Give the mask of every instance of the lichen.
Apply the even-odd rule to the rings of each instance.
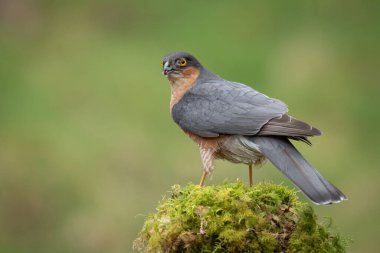
[[[134,248],[144,252],[164,253],[169,252],[236,252],[345,252],[345,243],[338,234],[332,232],[329,225],[320,224],[310,204],[299,202],[295,191],[284,186],[267,183],[260,183],[250,188],[239,182],[207,186],[202,188],[196,185],[190,184],[185,187],[177,185],[173,186],[169,197],[164,198],[157,207],[157,212],[148,216],[138,238],[134,242]]]

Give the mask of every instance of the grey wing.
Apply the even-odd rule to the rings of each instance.
[[[300,137],[304,137],[317,136],[321,135],[321,131],[309,124],[294,118],[294,117],[285,114],[277,118],[274,118],[267,122],[257,134],[258,135],[272,135],[283,136]]]
[[[172,112],[173,120],[185,130],[203,137],[215,137],[221,134],[255,135],[270,120],[281,116],[288,111],[287,106],[281,101],[270,98],[259,92],[243,84],[221,80],[216,80],[197,84],[191,88],[173,108]]]

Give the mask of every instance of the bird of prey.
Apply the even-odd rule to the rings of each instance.
[[[316,204],[327,204],[336,203],[346,199],[345,195],[327,180],[313,167],[303,157],[292,144],[289,139],[302,141],[309,144],[308,137],[321,135],[320,131],[316,128],[287,114],[289,109],[286,104],[276,99],[271,98],[243,84],[226,80],[204,68],[201,64],[193,55],[183,52],[175,52],[167,55],[163,58],[162,67],[163,74],[168,78],[171,88],[170,110],[173,119],[181,128],[199,147],[204,170],[201,180],[200,185],[203,186],[205,179],[213,170],[213,160],[222,159],[235,163],[241,163],[249,165],[249,181],[252,186],[252,165],[259,165],[268,159],[285,175],[308,197]]]

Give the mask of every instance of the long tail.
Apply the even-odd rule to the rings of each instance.
[[[313,167],[309,164],[291,143],[286,137],[256,136],[254,137],[247,137],[252,141],[259,146],[260,151],[284,174],[308,197],[317,204],[328,204],[341,202],[343,200],[347,199],[343,193],[329,182]]]

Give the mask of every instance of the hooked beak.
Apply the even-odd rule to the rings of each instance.
[[[165,62],[163,69],[163,73],[164,75],[168,75],[170,73],[174,71],[174,68],[170,66],[169,65],[169,61]]]

